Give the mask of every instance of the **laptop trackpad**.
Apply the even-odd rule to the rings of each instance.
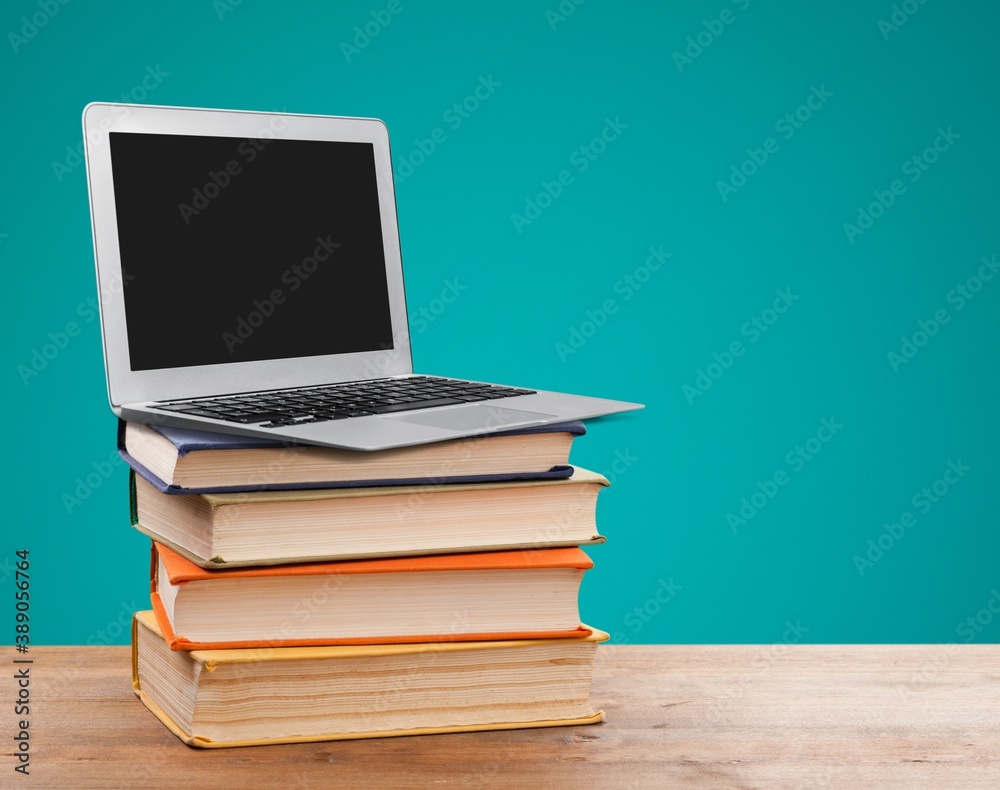
[[[506,427],[544,422],[555,415],[499,407],[494,405],[478,404],[465,406],[448,407],[414,413],[408,413],[381,416],[383,419],[444,429],[463,431],[485,428]]]

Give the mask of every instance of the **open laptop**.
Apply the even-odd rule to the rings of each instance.
[[[377,450],[591,417],[640,408],[638,404],[515,387],[413,374],[388,134],[380,120],[290,114],[94,103],[83,109],[83,125],[109,399],[114,413],[127,420],[360,450]]]

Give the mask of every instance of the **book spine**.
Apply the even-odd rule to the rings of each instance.
[[[130,524],[134,527],[138,525],[138,518],[137,495],[136,489],[135,470],[129,469],[129,512]]]

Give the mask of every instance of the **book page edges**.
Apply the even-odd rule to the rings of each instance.
[[[151,595],[152,609],[159,633],[171,650],[182,651],[248,650],[256,653],[256,660],[268,660],[272,657],[265,652],[273,649],[329,647],[366,647],[370,646],[427,644],[437,648],[444,644],[466,642],[523,641],[570,639],[576,640],[591,636],[595,630],[582,624],[574,629],[532,632],[517,632],[460,633],[419,635],[400,635],[365,637],[292,639],[242,640],[211,642],[195,642],[177,634],[174,630],[158,593],[154,591]]]
[[[145,706],[175,735],[189,746],[197,748],[230,748],[289,743],[307,743],[327,741],[364,739],[452,733],[585,725],[600,723],[604,720],[604,711],[599,711],[589,716],[571,719],[518,722],[487,723],[479,725],[465,725],[348,733],[339,733],[311,736],[295,736],[237,741],[215,741],[184,732],[163,709],[152,700],[135,684],[135,693]]]
[[[500,482],[464,483],[445,483],[425,485],[284,490],[264,491],[251,491],[236,493],[200,494],[213,509],[234,505],[274,502],[301,501],[340,498],[359,498],[379,496],[426,494],[428,488],[444,492],[486,490],[500,488],[510,488],[591,484],[607,487],[611,483],[602,475],[570,464],[573,470],[572,476],[565,478],[519,480]]]
[[[204,569],[245,568],[346,560],[375,559],[395,557],[414,557],[435,554],[444,554],[469,553],[578,546],[603,544],[607,541],[604,536],[596,534],[587,540],[556,543],[489,545],[453,548],[442,548],[431,551],[423,550],[380,552],[360,554],[345,554],[332,558],[328,555],[312,555],[284,558],[257,558],[246,560],[230,561],[220,556],[207,559],[199,556],[136,522],[131,525],[142,534],[163,545],[168,547],[197,566]]]

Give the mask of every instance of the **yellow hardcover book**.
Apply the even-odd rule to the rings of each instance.
[[[151,611],[134,615],[132,646],[133,686],[141,701],[183,742],[193,747],[210,748],[443,733],[593,724],[603,720],[603,711],[593,711],[589,698],[596,649],[609,635],[599,631],[577,638],[350,646],[174,651],[167,645]]]

